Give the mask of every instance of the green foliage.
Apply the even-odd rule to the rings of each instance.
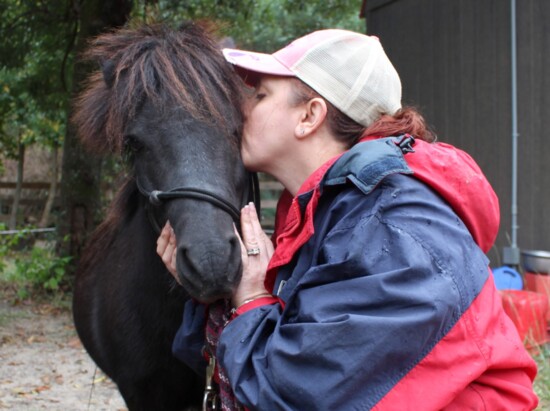
[[[65,69],[72,65],[71,55],[66,53],[67,45],[70,40],[71,21],[66,9],[67,5],[62,2],[7,0],[0,9],[0,105],[0,152],[4,157],[17,159],[18,145],[28,146],[36,143],[50,147],[60,146],[65,132],[65,114],[68,95],[64,87]]]
[[[233,38],[239,47],[268,52],[272,52],[298,37],[315,30],[325,28],[343,28],[358,31],[365,31],[364,21],[359,18],[361,1],[333,0],[301,1],[287,0],[191,0],[184,2],[176,0],[159,0],[154,2],[144,1],[142,5],[134,8],[133,18],[142,21],[152,20],[170,22],[176,24],[184,20],[208,20],[217,23],[222,34]]]
[[[52,246],[53,242],[46,242],[41,245],[36,245],[29,231],[24,230],[14,234],[0,236],[0,275],[3,281],[9,283],[15,288],[19,298],[23,299],[35,294],[41,294],[59,291],[65,283],[66,269],[72,257],[57,257]]]
[[[539,406],[537,409],[543,410],[550,409],[550,343],[540,347],[539,351],[533,356],[538,366],[538,373],[534,385],[534,389],[539,398]]]
[[[23,69],[16,70],[3,68],[0,73],[0,149],[7,158],[16,158],[17,144],[29,145],[38,143],[47,147],[60,146],[65,130],[65,117],[64,110],[60,104],[56,106],[52,103],[47,109],[40,107],[41,102],[30,93],[28,84],[29,78],[27,70]]]
[[[28,292],[29,287],[33,289],[42,288],[47,291],[57,291],[61,284],[65,274],[65,268],[70,261],[70,257],[66,257],[60,258],[55,256],[52,250],[37,247],[33,247],[27,256],[20,257],[15,259],[15,267],[14,276],[22,281],[26,287],[22,288]]]

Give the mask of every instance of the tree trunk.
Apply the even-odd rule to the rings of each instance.
[[[22,187],[24,175],[25,149],[25,145],[21,142],[21,136],[19,136],[18,147],[18,158],[17,169],[16,184],[9,222],[8,226],[10,230],[15,230],[17,226],[17,217],[19,212],[19,208],[22,190]]]
[[[72,263],[76,264],[89,236],[98,223],[100,212],[100,190],[101,160],[85,152],[77,137],[74,126],[68,122],[63,153],[61,188],[61,206],[63,211],[59,216],[57,225],[58,229],[58,239],[69,238],[68,242],[59,241],[59,254],[64,255],[69,255],[73,257]],[[80,28],[75,49],[76,56],[85,48],[89,39],[108,29],[121,26],[128,20],[132,6],[132,0],[89,0],[81,3],[83,8],[77,10],[80,21]],[[77,95],[82,89],[83,81],[94,67],[77,61],[74,67],[73,76],[73,96]]]
[[[40,228],[46,228],[49,224],[50,216],[53,205],[55,201],[58,185],[58,157],[59,150],[56,145],[52,150],[52,154],[50,186],[46,203],[40,220],[38,226]]]

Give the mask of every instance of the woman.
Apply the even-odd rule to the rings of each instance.
[[[241,151],[244,163],[251,170],[269,173],[287,188],[279,201],[273,245],[262,231],[253,205],[242,210],[243,276],[232,298],[233,316],[221,333],[216,354],[223,380],[226,373],[238,403],[250,410],[349,410],[354,409],[413,410],[532,410],[539,402],[531,387],[537,367],[525,350],[514,327],[504,313],[485,256],[497,234],[499,221],[498,200],[480,169],[466,153],[443,143],[435,143],[421,116],[411,108],[401,108],[401,86],[399,77],[376,38],[341,30],[321,30],[301,38],[272,55],[225,49],[224,54],[254,91],[245,109],[247,115]],[[173,272],[174,239],[167,227],[159,239],[158,253]],[[177,339],[174,346],[176,352],[186,344]],[[195,337],[205,335],[195,327]]]

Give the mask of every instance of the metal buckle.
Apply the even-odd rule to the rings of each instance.
[[[403,154],[412,153],[416,152],[415,151],[412,147],[415,143],[415,138],[408,134],[404,134],[401,138],[396,144],[402,151]]]
[[[210,354],[209,363],[206,369],[206,381],[203,399],[202,411],[217,411],[221,408],[218,407],[218,396],[216,392],[212,383],[215,369],[216,365],[216,361],[214,357]]]

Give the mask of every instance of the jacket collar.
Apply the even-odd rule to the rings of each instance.
[[[365,194],[370,193],[379,182],[388,175],[396,173],[412,174],[413,172],[405,160],[401,149],[396,143],[400,140],[397,138],[382,138],[378,139],[371,137],[363,140],[342,155],[326,174],[321,184],[323,186],[332,186],[344,184],[349,181],[359,188]]]
[[[395,173],[412,173],[411,169],[407,166],[400,148],[396,146],[394,138],[378,139],[373,138],[360,142],[346,152],[329,160],[313,173],[303,184],[294,199],[286,189],[280,198],[277,209],[274,234],[275,252],[268,267],[265,286],[269,291],[273,288],[278,267],[288,264],[301,247],[314,235],[314,214],[324,186],[344,185],[349,181],[355,185],[363,192],[367,194],[387,175]]]

